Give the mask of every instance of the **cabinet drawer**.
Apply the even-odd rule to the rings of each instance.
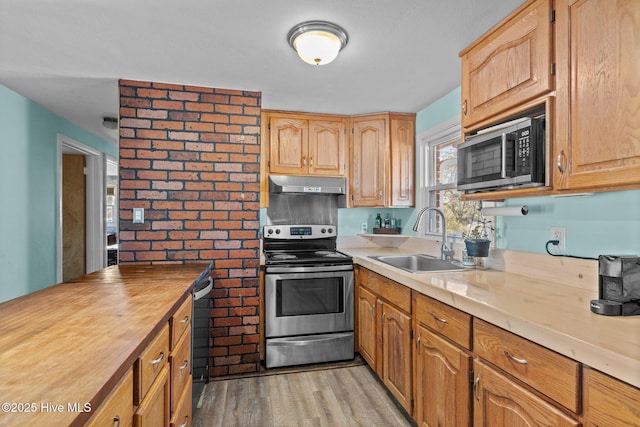
[[[192,407],[192,393],[191,380],[189,380],[189,384],[185,386],[180,397],[175,411],[172,416],[170,426],[173,427],[189,427],[192,423],[192,415],[191,411]]]
[[[133,413],[133,369],[129,369],[125,375],[107,398],[97,410],[87,424],[88,427],[101,426],[110,426],[115,425],[118,420],[120,425],[127,426],[131,424]]]
[[[170,358],[171,374],[171,413],[173,414],[176,408],[183,389],[190,379],[191,349],[191,330],[189,326],[178,342],[177,347],[173,350]]]
[[[380,297],[394,305],[407,313],[411,313],[411,289],[394,281],[376,273],[364,268],[360,268],[359,283],[363,286],[367,288]]]
[[[579,410],[578,400],[579,396],[580,364],[573,360],[481,320],[474,318],[473,323],[473,336],[474,354],[492,363],[506,372],[537,390],[575,413]]]
[[[413,294],[414,316],[418,322],[437,332],[461,346],[467,349],[471,349],[471,326],[472,318],[470,315],[443,303],[414,291]]]
[[[175,349],[178,342],[184,332],[191,323],[193,300],[189,295],[180,307],[169,320],[170,326],[171,350]]]
[[[134,404],[139,405],[146,395],[155,379],[167,363],[169,356],[169,326],[167,323],[160,332],[147,347],[135,363],[135,382],[136,386],[134,390]]]

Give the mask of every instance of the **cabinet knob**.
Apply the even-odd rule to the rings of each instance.
[[[381,201],[383,197],[383,193],[381,188],[379,191],[379,198]]]
[[[467,100],[465,99],[462,105],[462,111],[465,116],[467,115]]]
[[[149,362],[153,365],[159,364],[157,363],[161,363],[165,356],[164,352],[161,352],[158,358]]]
[[[306,166],[306,157],[302,157],[302,165],[305,166]]]
[[[309,158],[310,162],[310,167],[311,167],[315,166],[313,164],[313,158],[311,157]]]
[[[120,425],[120,419],[119,415],[116,415],[113,419],[113,427],[119,427]]]

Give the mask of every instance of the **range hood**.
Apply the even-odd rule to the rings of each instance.
[[[346,195],[346,178],[330,177],[291,176],[279,176],[269,175],[269,192],[272,194],[306,194],[310,195],[317,194],[321,194]]]

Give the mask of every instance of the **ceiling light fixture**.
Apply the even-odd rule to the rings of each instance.
[[[287,38],[289,43],[303,61],[312,65],[324,65],[333,61],[341,50],[345,47],[348,41],[348,36],[345,30],[335,24],[324,21],[307,21],[294,26],[288,33]]]

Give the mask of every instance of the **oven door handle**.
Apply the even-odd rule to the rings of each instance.
[[[347,265],[318,266],[303,266],[295,267],[291,266],[287,267],[267,266],[265,273],[305,273],[326,272],[349,271],[354,269],[352,264]]]
[[[302,338],[294,340],[278,341],[273,341],[268,345],[275,346],[304,346],[313,344],[321,342],[327,342],[336,341],[344,339],[345,334],[336,334],[336,335],[325,337],[320,338],[316,337]]]

